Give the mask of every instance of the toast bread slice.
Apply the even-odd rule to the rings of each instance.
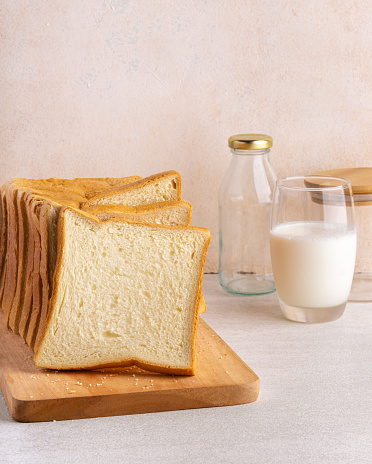
[[[50,310],[44,332],[35,353],[35,363],[40,367],[56,369],[89,369],[107,367],[136,365],[144,369],[173,374],[190,375],[195,374],[195,341],[205,257],[211,235],[207,229],[191,227],[139,224],[117,219],[100,222],[92,215],[67,207],[62,209],[58,222],[58,255]]]
[[[92,205],[117,204],[128,206],[134,206],[165,201],[181,201],[181,177],[179,173],[175,171],[167,171],[150,176],[129,184],[123,185],[97,195],[90,197],[82,206],[83,210]]]
[[[182,225],[187,226],[191,224],[192,210],[192,205],[185,201],[182,200],[178,201],[166,201],[136,206],[114,205],[94,205],[86,208],[85,211],[94,215],[101,221],[103,221],[114,218],[121,218],[136,222],[172,225]]]

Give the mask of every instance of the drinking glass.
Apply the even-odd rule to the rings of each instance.
[[[271,218],[270,245],[274,279],[282,312],[286,318],[297,322],[316,323],[332,321],[341,317],[345,309],[353,278],[356,250],[356,234],[353,198],[350,181],[342,178],[326,176],[299,176],[278,179],[275,185]]]

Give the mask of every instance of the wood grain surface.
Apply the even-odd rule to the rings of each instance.
[[[174,376],[150,373],[136,368],[120,368],[95,371],[56,371],[37,368],[33,361],[33,352],[23,341],[21,337],[6,329],[0,320],[0,386],[13,419],[23,422],[62,420],[132,414],[209,407],[236,405],[255,401],[259,393],[259,378],[236,354],[201,318],[198,331],[197,352],[197,376]]]
[[[361,167],[359,168],[350,168],[336,169],[318,172],[313,175],[319,175],[339,177],[345,178],[350,180],[352,188],[354,194],[372,194],[372,167]]]

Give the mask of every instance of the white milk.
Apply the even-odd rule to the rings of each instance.
[[[270,233],[271,256],[275,283],[279,297],[284,304],[305,308],[325,308],[334,307],[346,302],[349,294],[354,272],[356,248],[356,229],[352,226],[320,222],[293,222],[276,226]]]

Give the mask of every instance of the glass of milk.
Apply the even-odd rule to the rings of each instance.
[[[274,279],[282,311],[286,318],[297,322],[316,323],[332,321],[341,317],[345,309],[353,278],[356,252],[356,234],[353,198],[349,179],[325,176],[301,176],[278,179],[275,186],[271,218],[270,245]]]

